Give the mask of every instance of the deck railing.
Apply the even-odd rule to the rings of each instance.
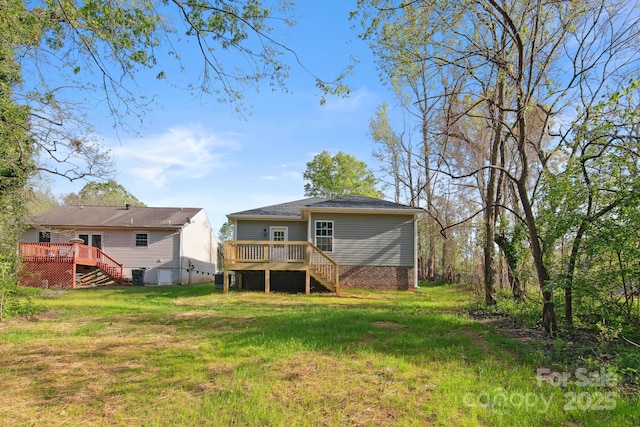
[[[339,279],[339,267],[337,263],[317,247],[311,243],[308,243],[309,251],[309,265],[319,274],[327,280],[329,280],[337,290]]]
[[[337,288],[339,271],[338,264],[318,248],[310,242],[303,241],[228,241],[224,245],[224,264],[231,270],[235,268],[241,269],[264,263],[265,270],[269,268],[268,264],[288,264],[293,268],[309,266],[312,271],[319,275]]]
[[[121,281],[124,277],[122,265],[98,248],[78,243],[20,243],[20,250],[23,261],[34,262],[71,263],[96,266],[108,274],[117,281]]]
[[[304,263],[306,260],[306,248],[309,242],[304,242],[284,241],[280,242],[266,241],[226,241],[224,248],[224,256],[225,262],[233,263]]]

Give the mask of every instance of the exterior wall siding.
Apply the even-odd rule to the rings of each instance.
[[[380,266],[414,266],[414,234],[413,215],[395,215],[373,214],[364,215],[348,214],[320,214],[314,213],[311,218],[310,230],[312,242],[316,220],[334,221],[334,235],[333,252],[327,252],[328,255],[341,265]]]
[[[184,227],[182,233],[183,240],[182,247],[182,261],[180,269],[181,275],[173,279],[178,283],[183,284],[209,282],[214,280],[216,269],[216,247],[211,226],[204,209],[192,218],[192,222]],[[192,269],[189,269],[189,264],[190,260],[192,265]]]
[[[135,269],[144,269],[144,284],[158,284],[158,269],[172,269],[173,282],[178,283],[179,274],[180,240],[180,233],[174,230],[162,231],[136,230],[124,230],[122,231],[108,231],[109,240],[105,236],[105,246],[104,251],[119,262],[123,263],[124,267],[125,277],[132,277],[131,271]],[[148,247],[134,247],[135,233],[148,233]]]
[[[265,237],[264,230],[266,227],[268,233],[270,227],[274,226],[281,227],[288,227],[288,241],[307,241],[307,225],[306,221],[285,221],[267,220],[263,221],[251,220],[238,220],[236,224],[237,235],[236,240],[269,240],[269,234]]]

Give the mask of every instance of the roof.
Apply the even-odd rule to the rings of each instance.
[[[336,208],[353,210],[354,209],[393,210],[404,211],[414,211],[417,209],[404,205],[380,199],[357,195],[350,195],[343,197],[321,201],[312,205],[312,210],[321,209],[334,209]]]
[[[290,202],[263,207],[234,213],[227,215],[229,217],[236,217],[240,216],[245,217],[259,216],[278,217],[286,217],[299,218],[301,215],[301,209],[315,204],[319,202],[326,201],[327,199],[320,197],[310,197],[312,198],[303,199]]]
[[[241,218],[245,219],[252,218],[281,218],[300,219],[304,217],[305,212],[322,211],[336,211],[368,213],[414,214],[421,210],[412,207],[380,199],[357,195],[351,195],[332,199],[328,199],[320,197],[315,197],[238,212],[226,215],[229,218]]]
[[[129,227],[160,228],[180,228],[200,212],[203,208],[173,208],[161,207],[85,206],[79,205],[75,206],[60,206],[46,212],[31,217],[27,221],[30,225],[37,226],[64,227]]]

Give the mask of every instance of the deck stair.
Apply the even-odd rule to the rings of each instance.
[[[325,253],[310,242],[304,241],[226,241],[224,247],[224,260],[225,278],[229,271],[264,270],[267,277],[270,271],[279,270],[305,271],[320,284],[330,291],[338,294],[339,286],[339,265]],[[265,285],[265,290],[268,290],[268,285]],[[264,282],[269,282],[266,277]]]
[[[47,288],[74,288],[78,286],[94,286],[110,284],[122,284],[124,280],[123,264],[119,263],[100,249],[79,243],[20,243],[20,251],[22,266],[20,277],[20,285]]]
[[[99,268],[95,267],[90,267],[88,272],[84,273],[78,273],[76,277],[76,286],[80,288],[90,287],[107,286],[119,285],[121,283],[112,277]]]

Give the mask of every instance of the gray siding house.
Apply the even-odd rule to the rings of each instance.
[[[65,261],[61,255],[69,252],[65,245],[75,242],[78,246],[74,251],[90,254],[79,258],[89,260],[82,266],[74,267],[74,275],[78,280],[83,273],[96,268],[95,262],[91,263],[91,258],[110,259],[120,266],[121,274],[111,275],[121,282],[133,280],[135,274],[145,284],[183,284],[214,281],[216,267],[216,247],[210,223],[204,210],[200,208],[181,208],[135,207],[128,205],[119,207],[101,206],[60,206],[28,219],[29,228],[23,232],[21,248],[23,258],[28,257],[32,268],[38,270],[36,261],[53,263]],[[53,278],[45,277],[42,272],[53,271],[50,267],[37,273],[38,280],[50,283]],[[57,255],[48,258],[47,254]]]
[[[402,290],[414,289],[417,285],[417,216],[422,210],[383,200],[356,195],[330,199],[315,197],[229,214],[228,218],[234,226],[234,240],[225,243],[225,271],[235,271],[241,288],[273,290],[275,286],[309,291],[313,288],[325,288],[331,291],[347,288]]]

